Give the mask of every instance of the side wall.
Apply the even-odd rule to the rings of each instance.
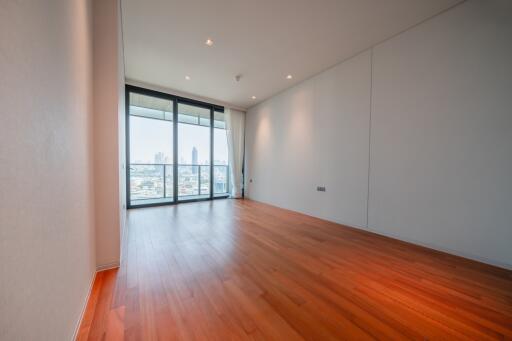
[[[511,227],[512,215],[512,133],[512,99],[509,92],[512,87],[512,3],[504,0],[481,1],[469,0],[460,5],[405,32],[250,109],[247,115],[246,138],[246,183],[248,197],[349,225],[370,229],[376,232],[512,269]],[[326,193],[315,191],[318,185],[326,187]]]
[[[410,31],[374,48],[373,89],[369,224],[375,231],[503,266],[512,267],[512,16],[512,1],[470,1]]]
[[[117,0],[118,4],[118,35],[117,39],[118,43],[118,120],[118,146],[119,160],[118,164],[119,182],[119,195],[120,233],[120,239],[123,241],[125,229],[127,216],[126,201],[126,131],[125,94],[125,81],[124,49],[123,42],[121,1]],[[121,249],[124,242],[121,241]]]
[[[90,1],[82,0],[57,0],[53,1],[2,1],[0,5],[0,165],[0,274],[0,340],[70,340],[80,317],[95,270],[93,195],[92,78],[92,22]]]
[[[124,187],[119,187],[122,180],[122,172],[119,165],[125,155],[120,153],[124,147],[119,134],[123,123],[123,116],[119,113],[123,106],[124,88],[119,86],[123,77],[120,63],[122,63],[120,48],[120,9],[118,0],[93,0],[94,29],[94,154],[95,210],[96,236],[96,261],[99,269],[118,266],[120,261],[120,247],[122,215],[122,200],[120,195]]]
[[[371,72],[370,63],[371,53],[365,52],[350,60],[320,74],[249,110],[246,116],[246,171],[247,196],[251,198],[341,223],[362,227],[366,226],[367,214],[366,210],[368,177],[368,164]],[[316,186],[326,186],[326,192],[316,192]]]

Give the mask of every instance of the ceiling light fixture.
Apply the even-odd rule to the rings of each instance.
[[[254,96],[250,97],[254,100],[256,99],[256,96]]]
[[[286,79],[292,79],[293,78],[291,74],[288,74],[286,77]]]
[[[208,38],[205,43],[206,45],[210,47],[213,46],[213,40],[212,40]]]
[[[188,75],[186,76],[185,77],[186,80],[190,80],[190,78]]]

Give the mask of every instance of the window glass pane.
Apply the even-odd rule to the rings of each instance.
[[[210,110],[185,104],[178,103],[178,170],[178,196],[179,200],[195,199],[200,198],[208,198],[210,194],[210,134],[209,120]]]
[[[199,195],[199,166],[195,166],[182,164],[178,164],[178,197],[191,197]]]
[[[218,196],[219,195],[225,195],[228,193],[229,183],[229,169],[227,165],[215,165],[214,168],[214,195]]]
[[[210,123],[210,119],[208,118],[209,119],[203,118],[201,116],[200,121],[199,125],[200,123],[200,125],[209,127]]]
[[[130,205],[134,206],[157,203],[173,202],[173,121],[173,101],[134,93],[129,93],[130,102],[128,122],[129,126],[129,154],[130,158],[129,171]]]
[[[225,114],[217,111],[214,111],[214,153],[213,186],[214,195],[217,196],[226,195],[229,191],[229,166],[227,136],[227,132],[225,128]]]
[[[210,165],[210,128],[208,127],[190,125],[180,123],[178,126],[178,160],[179,164],[194,165]]]
[[[179,103],[178,108],[178,122],[183,123],[193,124],[206,126],[210,126],[210,109],[209,109],[187,104]]]
[[[183,123],[198,125],[198,117],[189,115],[178,114],[178,122]]]
[[[136,116],[132,116],[129,123],[130,131],[130,162],[141,164],[171,164],[173,159],[173,126],[172,122],[160,120],[154,120]]]
[[[224,129],[226,128],[225,119],[225,114],[223,113],[218,111],[214,111],[214,127],[216,128],[220,128]]]
[[[200,178],[201,182],[200,187],[200,195],[209,195],[210,191],[210,166],[200,166]]]
[[[173,117],[173,101],[149,96],[144,95],[135,93],[130,93],[130,115],[167,120],[172,121]]]
[[[211,115],[211,107],[196,105],[183,99],[183,103],[177,103],[177,122],[173,122],[174,101],[137,93],[130,92],[128,112],[129,136],[129,153],[130,161],[128,174],[131,206],[165,203],[173,202],[175,193],[179,201],[194,199],[206,199],[213,195],[218,197],[228,195],[230,181],[225,114],[219,109],[213,111],[213,123]],[[173,164],[173,138],[177,138],[177,165]],[[177,127],[177,137],[173,134]],[[174,175],[177,179],[177,183],[174,182]],[[177,192],[173,191],[176,185]]]
[[[163,165],[138,165],[130,164],[130,198],[132,202],[135,200],[162,198],[164,197],[163,176]]]
[[[173,198],[174,194],[173,179],[173,166],[172,164],[168,164],[166,165],[165,166],[165,187],[166,191],[165,196],[168,198]]]
[[[164,112],[164,119],[167,120],[172,121],[173,119],[173,112]]]

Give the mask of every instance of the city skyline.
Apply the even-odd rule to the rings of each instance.
[[[143,164],[160,163],[172,164],[173,160],[173,131],[172,122],[166,121],[148,119],[132,116],[130,127],[130,162]],[[207,165],[210,164],[210,131],[209,127],[199,126],[187,124],[178,124],[178,159],[180,164],[192,164],[192,158],[191,151],[195,146],[198,155],[197,160],[197,164]],[[214,164],[228,164],[228,151],[226,129],[214,128]],[[160,162],[155,162],[157,153]]]

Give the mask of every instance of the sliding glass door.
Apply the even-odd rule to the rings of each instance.
[[[130,93],[129,111],[129,129],[129,180],[130,206],[135,206],[141,204],[169,203],[174,201],[173,170],[173,156],[174,152],[173,143],[173,101],[148,96],[136,93]]]
[[[210,197],[210,176],[211,154],[211,146],[210,109],[188,104],[178,103],[178,191],[178,201]]]
[[[214,143],[213,154],[213,193],[214,197],[222,197],[228,195],[229,175],[229,170],[228,166],[229,162],[226,125],[224,112],[216,111],[214,112],[213,133],[213,139]]]
[[[208,104],[127,85],[126,90],[127,122],[127,197],[128,207],[140,207],[216,198],[227,197],[229,184],[228,155],[226,127],[223,108]]]

